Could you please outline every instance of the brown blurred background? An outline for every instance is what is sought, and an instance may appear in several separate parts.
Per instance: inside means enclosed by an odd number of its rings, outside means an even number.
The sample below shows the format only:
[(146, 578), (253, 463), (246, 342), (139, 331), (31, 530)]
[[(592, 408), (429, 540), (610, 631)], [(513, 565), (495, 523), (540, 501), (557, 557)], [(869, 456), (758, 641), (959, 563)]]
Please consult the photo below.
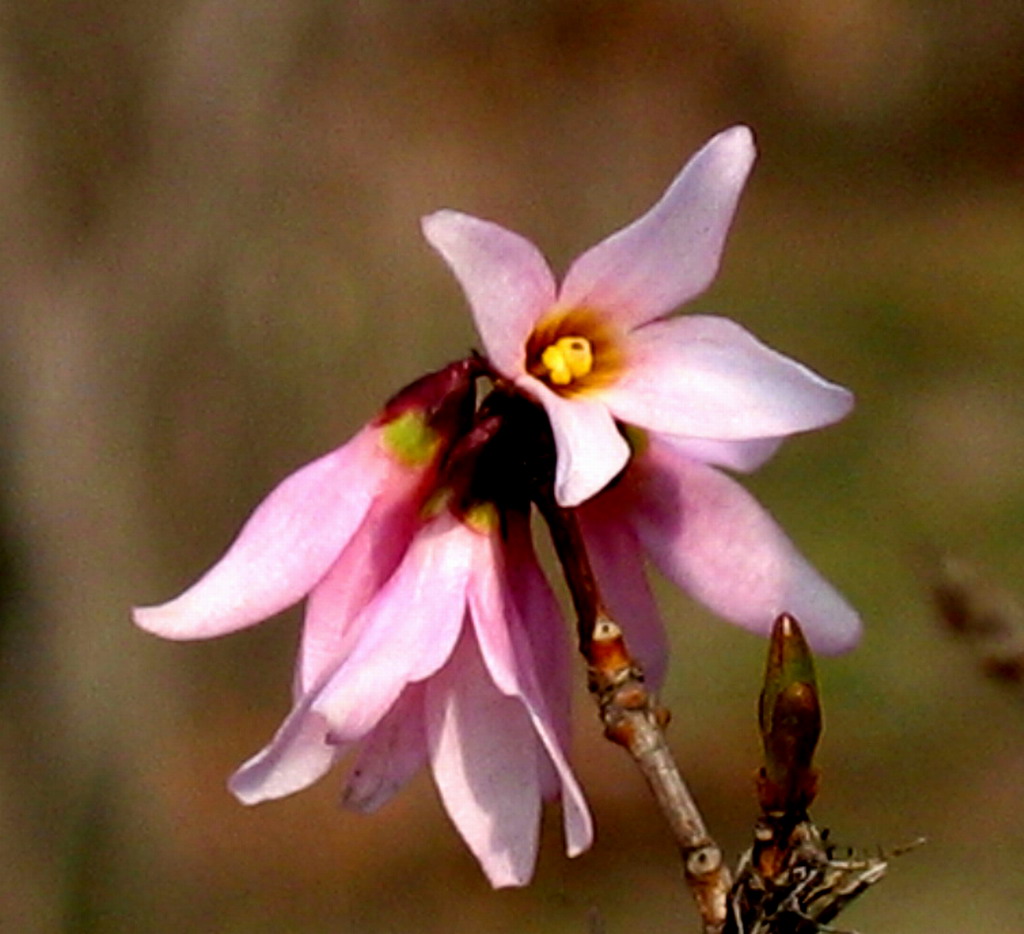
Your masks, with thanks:
[[(399, 385), (466, 352), (475, 339), (460, 292), (418, 234), (419, 215), (446, 205), (498, 220), (539, 242), (557, 267), (649, 206), (687, 157), (714, 132), (737, 121), (754, 126), (762, 156), (742, 204), (718, 284), (693, 307), (730, 315), (772, 344), (858, 392), (859, 409), (847, 423), (792, 443), (750, 485), (867, 618), (867, 639), (854, 655), (820, 663), (827, 718), (818, 818), (840, 842), (871, 848), (930, 838), (841, 921), (866, 932), (1002, 932), (1024, 928), (1024, 704), (978, 674), (973, 659), (936, 626), (914, 566), (921, 545), (954, 548), (1021, 590), (1024, 432), (1024, 7), (1016, 0), (630, 0), (202, 0), (165, 2), (9, 0), (0, 8), (0, 807), (0, 930), (5, 934), (576, 932), (596, 910), (610, 934), (696, 929), (671, 842), (630, 763), (605, 743), (584, 695), (578, 704), (576, 761), (595, 813), (599, 837), (592, 852), (568, 862), (552, 812), (534, 886), (494, 894), (451, 829), (426, 776), (371, 819), (337, 810), (338, 776), (290, 800), (246, 810), (225, 791), (226, 776), (270, 737), (287, 708), (296, 614), (216, 643), (172, 645), (134, 631), (127, 608), (170, 598), (218, 556), (258, 498), (286, 472), (343, 441)], [(671, 737), (714, 831), (734, 856), (746, 843), (753, 814), (754, 708), (764, 645), (661, 588), (677, 651), (666, 698), (676, 714)]]

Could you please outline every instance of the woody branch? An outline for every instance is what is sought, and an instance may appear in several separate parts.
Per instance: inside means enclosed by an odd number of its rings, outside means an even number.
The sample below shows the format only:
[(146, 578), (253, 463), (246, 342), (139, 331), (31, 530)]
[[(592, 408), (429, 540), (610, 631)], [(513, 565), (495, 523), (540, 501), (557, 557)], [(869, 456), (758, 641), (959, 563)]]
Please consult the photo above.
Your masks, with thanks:
[(669, 748), (663, 731), (670, 717), (645, 684), (642, 668), (629, 652), (622, 631), (604, 607), (574, 510), (558, 506), (549, 490), (541, 489), (535, 500), (547, 524), (567, 582), (577, 616), (580, 650), (588, 665), (588, 685), (597, 702), (607, 737), (627, 750), (648, 783), (681, 851), (686, 881), (697, 904), (705, 933), (720, 932), (725, 922), (731, 877), (718, 845), (710, 835)]

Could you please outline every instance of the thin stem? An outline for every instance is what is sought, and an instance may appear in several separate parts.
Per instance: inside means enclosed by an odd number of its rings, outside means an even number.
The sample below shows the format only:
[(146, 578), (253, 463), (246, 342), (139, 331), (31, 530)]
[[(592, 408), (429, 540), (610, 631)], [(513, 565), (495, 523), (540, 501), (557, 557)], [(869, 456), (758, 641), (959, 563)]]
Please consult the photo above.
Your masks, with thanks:
[(558, 506), (551, 500), (545, 499), (539, 506), (549, 528), (553, 543), (565, 576), (577, 618), (578, 643), (580, 651), (589, 663), (594, 632), (597, 620), (607, 615), (602, 605), (599, 589), (589, 559), (580, 527), (574, 512)]
[(580, 650), (588, 664), (589, 688), (596, 699), (607, 738), (626, 748), (645, 778), (672, 831), (683, 860), (685, 876), (700, 913), (705, 934), (718, 934), (725, 925), (731, 876), (717, 844), (709, 834), (697, 806), (675, 762), (663, 732), (669, 716), (645, 685), (642, 668), (629, 653), (621, 629), (605, 611), (575, 512), (558, 506), (549, 491), (540, 491), (536, 502), (550, 529), (556, 553), (564, 571), (578, 619)]

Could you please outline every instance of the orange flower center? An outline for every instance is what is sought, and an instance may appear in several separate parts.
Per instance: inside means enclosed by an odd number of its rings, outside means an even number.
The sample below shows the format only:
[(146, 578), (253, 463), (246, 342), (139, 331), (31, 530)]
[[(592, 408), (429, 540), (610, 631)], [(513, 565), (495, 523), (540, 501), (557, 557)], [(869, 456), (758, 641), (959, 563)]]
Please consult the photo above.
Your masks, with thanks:
[(551, 388), (563, 395), (579, 393), (605, 385), (613, 381), (621, 371), (623, 357), (619, 335), (613, 331), (597, 313), (584, 307), (550, 314), (539, 321), (527, 343), (527, 368), (531, 374), (547, 383)]

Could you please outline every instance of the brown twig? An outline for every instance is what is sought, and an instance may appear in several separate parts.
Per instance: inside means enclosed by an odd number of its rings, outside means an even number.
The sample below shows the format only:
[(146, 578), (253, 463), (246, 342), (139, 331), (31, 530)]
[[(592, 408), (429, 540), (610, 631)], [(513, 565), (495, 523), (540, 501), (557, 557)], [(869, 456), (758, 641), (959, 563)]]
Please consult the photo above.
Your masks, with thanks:
[(578, 619), (580, 649), (588, 664), (589, 688), (596, 699), (607, 737), (627, 750), (646, 779), (672, 831), (683, 860), (685, 876), (700, 913), (705, 934), (719, 934), (726, 920), (728, 894), (732, 878), (719, 848), (707, 830), (699, 810), (675, 762), (663, 732), (669, 716), (646, 686), (642, 669), (629, 653), (621, 630), (604, 609), (575, 512), (558, 506), (551, 495), (540, 495), (536, 501), (550, 529), (556, 552), (563, 568)]

